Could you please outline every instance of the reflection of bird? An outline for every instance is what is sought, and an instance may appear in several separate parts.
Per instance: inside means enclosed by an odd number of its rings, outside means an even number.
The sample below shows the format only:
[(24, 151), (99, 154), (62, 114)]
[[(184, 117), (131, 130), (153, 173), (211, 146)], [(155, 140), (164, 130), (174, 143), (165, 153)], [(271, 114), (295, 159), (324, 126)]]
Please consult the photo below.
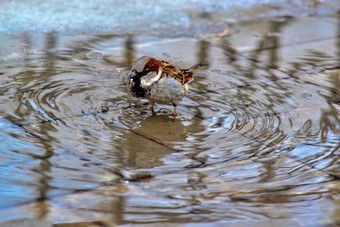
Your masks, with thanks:
[(174, 120), (176, 115), (176, 107), (179, 101), (181, 101), (188, 90), (187, 83), (191, 80), (194, 73), (207, 67), (207, 65), (201, 64), (197, 64), (187, 69), (180, 69), (165, 61), (159, 61), (151, 57), (145, 56), (139, 58), (133, 63), (132, 72), (127, 81), (129, 92), (134, 96), (140, 98), (146, 98), (152, 102), (151, 109), (153, 112), (153, 107), (155, 102), (163, 104), (172, 104), (174, 107)]

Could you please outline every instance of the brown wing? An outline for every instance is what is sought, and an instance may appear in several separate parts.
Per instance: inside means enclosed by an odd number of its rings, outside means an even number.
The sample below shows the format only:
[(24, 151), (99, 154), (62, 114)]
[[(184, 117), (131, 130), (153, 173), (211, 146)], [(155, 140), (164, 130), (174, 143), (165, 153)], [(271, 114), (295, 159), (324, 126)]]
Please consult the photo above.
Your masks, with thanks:
[(169, 76), (174, 78), (179, 81), (184, 85), (185, 84), (192, 79), (192, 76), (193, 74), (194, 73), (183, 70), (182, 70), (165, 61), (160, 61), (162, 65), (163, 69), (163, 73), (164, 73)]

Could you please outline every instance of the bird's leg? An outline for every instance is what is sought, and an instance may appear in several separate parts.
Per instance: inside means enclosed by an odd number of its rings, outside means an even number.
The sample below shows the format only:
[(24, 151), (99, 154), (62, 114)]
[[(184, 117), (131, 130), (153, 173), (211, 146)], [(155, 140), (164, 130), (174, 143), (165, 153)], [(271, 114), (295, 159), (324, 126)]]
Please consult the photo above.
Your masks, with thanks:
[(152, 102), (150, 109), (154, 114), (154, 109), (153, 109), (155, 102)]
[(173, 120), (175, 120), (176, 116), (176, 109), (177, 105), (175, 104), (173, 104), (174, 108), (173, 115)]

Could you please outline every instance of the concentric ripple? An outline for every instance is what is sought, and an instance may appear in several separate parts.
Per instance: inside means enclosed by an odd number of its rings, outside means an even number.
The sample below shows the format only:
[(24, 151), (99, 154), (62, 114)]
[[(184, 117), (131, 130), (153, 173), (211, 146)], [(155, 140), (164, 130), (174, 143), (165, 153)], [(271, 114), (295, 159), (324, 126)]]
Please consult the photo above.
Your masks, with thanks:
[[(59, 119), (70, 117), (79, 116), (83, 114), (94, 113), (101, 111), (104, 106), (108, 108), (118, 108), (123, 105), (122, 101), (127, 95), (122, 81), (115, 70), (105, 72), (101, 73), (90, 68), (80, 65), (76, 62), (59, 60), (49, 63), (49, 66), (45, 68), (41, 66), (45, 63), (40, 61), (30, 61), (28, 65), (17, 63), (15, 70), (11, 65), (3, 69), (10, 79), (16, 80), (16, 87), (9, 88), (3, 94), (4, 98), (3, 104), (8, 105), (5, 100), (14, 102), (17, 106), (11, 114), (11, 116), (19, 120), (29, 122), (37, 122), (50, 121), (54, 122)], [(45, 59), (44, 61), (51, 61), (51, 59)]]
[[(0, 151), (4, 163), (0, 166), (6, 174), (14, 174), (13, 180), (0, 176), (0, 187), (14, 186), (1, 194), (0, 198), (10, 197), (25, 202), (35, 200), (44, 201), (68, 191), (71, 197), (57, 197), (57, 206), (85, 209), (84, 201), (89, 201), (88, 208), (94, 210), (109, 209), (102, 213), (116, 213), (109, 201), (119, 202), (119, 212), (124, 212), (122, 223), (157, 223), (160, 219), (170, 223), (173, 219), (179, 221), (217, 222), (228, 219), (227, 224), (236, 223), (246, 218), (260, 220), (276, 214), (280, 217), (291, 217), (305, 208), (309, 204), (318, 207), (324, 188), (322, 184), (339, 174), (338, 167), (339, 127), (339, 105), (331, 101), (337, 99), (335, 89), (309, 83), (287, 76), (269, 77), (265, 66), (251, 71), (255, 75), (246, 75), (242, 64), (236, 66), (241, 70), (230, 75), (223, 65), (217, 72), (210, 69), (198, 75), (190, 85), (190, 91), (177, 108), (177, 119), (172, 121), (173, 106), (156, 104), (154, 113), (150, 111), (148, 101), (129, 97), (123, 78), (135, 56), (143, 55), (143, 51), (132, 54), (133, 47), (120, 48), (103, 39), (92, 39), (73, 49), (69, 46), (63, 50), (27, 53), (16, 61), (8, 61), (0, 66), (3, 82), (0, 86), (0, 130), (0, 139), (8, 141)], [(122, 187), (124, 191), (106, 191), (106, 185)], [(88, 196), (77, 192), (98, 189)], [(179, 46), (185, 46), (191, 39), (185, 41), (178, 39)], [(197, 61), (188, 55), (185, 63)], [(164, 44), (159, 43), (154, 48), (161, 51)], [(29, 192), (19, 197), (18, 189)], [(31, 176), (30, 180), (24, 179), (26, 174)], [(278, 208), (277, 212), (267, 212)], [(283, 204), (279, 209), (277, 203)], [(140, 217), (148, 217), (141, 221)]]

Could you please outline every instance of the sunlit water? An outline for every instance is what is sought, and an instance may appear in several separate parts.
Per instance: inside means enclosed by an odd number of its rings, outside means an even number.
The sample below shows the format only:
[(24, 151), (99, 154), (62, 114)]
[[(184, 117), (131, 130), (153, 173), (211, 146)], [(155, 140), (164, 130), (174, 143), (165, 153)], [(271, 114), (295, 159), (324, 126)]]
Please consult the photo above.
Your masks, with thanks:
[[(336, 54), (318, 49), (303, 47), (300, 56), (286, 60), (280, 49), (275, 49), (271, 52), (254, 51), (266, 41), (268, 46), (289, 40), (270, 29), (264, 32), (266, 39), (253, 34), (250, 26), (250, 40), (257, 45), (237, 46), (238, 38), (222, 39), (218, 43), (209, 38), (193, 39), (188, 37), (168, 39), (134, 35), (61, 35), (57, 32), (36, 35), (22, 34), (14, 41), (7, 37), (3, 38), (8, 47), (15, 46), (12, 51), (5, 47), (0, 69), (1, 82), (0, 89), (0, 156), (0, 209), (22, 206), (38, 201), (51, 201), (57, 206), (75, 209), (115, 213), (118, 224), (171, 222), (186, 223), (193, 222), (223, 224), (261, 223), (274, 218), (282, 219), (284, 224), (289, 225), (291, 220), (302, 220), (306, 223), (317, 223), (320, 215), (337, 216), (326, 208), (330, 200), (322, 198), (322, 194), (333, 190), (324, 184), (340, 176), (338, 168), (339, 144), (339, 77), (330, 76), (318, 83), (310, 79), (313, 75), (309, 68), (321, 70), (339, 67)], [(145, 100), (137, 100), (128, 95), (124, 79), (128, 74), (132, 61), (140, 55), (149, 55), (173, 62), (178, 66), (187, 67), (198, 62), (209, 63), (210, 68), (199, 73), (190, 85), (190, 92), (179, 105), (177, 120), (171, 121), (172, 106), (157, 105), (155, 115), (148, 109), (149, 103)], [(48, 211), (49, 206), (43, 204), (36, 207), (33, 217), (44, 217), (56, 222), (91, 222), (100, 220), (89, 215), (75, 218), (70, 214), (59, 215)], [(98, 192), (79, 201), (66, 196), (89, 190), (101, 190), (112, 186), (107, 192)], [(95, 23), (88, 26), (90, 31), (104, 20), (105, 15)], [(109, 28), (127, 31), (136, 27), (117, 28), (118, 23)], [(339, 51), (338, 42), (331, 43), (332, 49)], [(58, 30), (57, 22), (46, 29)], [(6, 2), (20, 8), (22, 3)], [(278, 21), (266, 22), (274, 28)], [(6, 27), (7, 32), (18, 33), (11, 28)], [(63, 26), (60, 32), (65, 32), (68, 28)], [(332, 36), (326, 33), (323, 38)]]

